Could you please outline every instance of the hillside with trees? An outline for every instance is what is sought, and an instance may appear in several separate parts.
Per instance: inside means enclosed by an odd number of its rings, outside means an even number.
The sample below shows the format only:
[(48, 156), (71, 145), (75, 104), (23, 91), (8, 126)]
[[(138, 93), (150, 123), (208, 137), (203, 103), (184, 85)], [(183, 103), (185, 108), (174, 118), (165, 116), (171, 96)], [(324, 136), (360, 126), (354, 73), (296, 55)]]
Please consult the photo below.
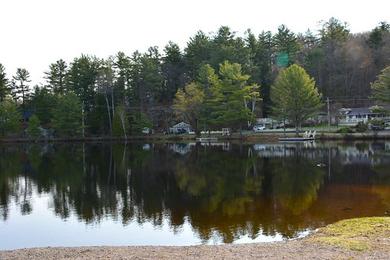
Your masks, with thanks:
[[(0, 124), (2, 135), (13, 135), (26, 128), (28, 119), (35, 114), (34, 123), (53, 130), (58, 136), (75, 136), (83, 134), (87, 136), (139, 135), (143, 127), (150, 126), (163, 133), (175, 122), (183, 120), (191, 123), (195, 129), (229, 127), (240, 129), (247, 127), (255, 117), (267, 117), (272, 114), (275, 100), (271, 96), (271, 90), (280, 71), (294, 64), (299, 65), (318, 89), (318, 98), (329, 98), (333, 107), (350, 106), (371, 103), (371, 86), (379, 74), (388, 72), (383, 70), (390, 65), (390, 25), (383, 21), (369, 32), (351, 33), (347, 24), (334, 18), (322, 23), (319, 32), (294, 33), (285, 25), (281, 25), (275, 33), (264, 31), (257, 35), (248, 30), (240, 37), (227, 26), (222, 26), (215, 33), (207, 34), (201, 31), (196, 32), (182, 50), (177, 43), (169, 42), (162, 51), (153, 45), (144, 54), (138, 51), (128, 54), (122, 51), (106, 59), (85, 54), (70, 61), (58, 60), (48, 65), (48, 70), (44, 72), (45, 84), (32, 87), (28, 68), (18, 68), (14, 75), (6, 75), (4, 66), (0, 64), (0, 113), (2, 117)], [(375, 94), (382, 88), (375, 82)], [(22, 121), (20, 127), (9, 119)], [(15, 105), (20, 115), (15, 115)]]

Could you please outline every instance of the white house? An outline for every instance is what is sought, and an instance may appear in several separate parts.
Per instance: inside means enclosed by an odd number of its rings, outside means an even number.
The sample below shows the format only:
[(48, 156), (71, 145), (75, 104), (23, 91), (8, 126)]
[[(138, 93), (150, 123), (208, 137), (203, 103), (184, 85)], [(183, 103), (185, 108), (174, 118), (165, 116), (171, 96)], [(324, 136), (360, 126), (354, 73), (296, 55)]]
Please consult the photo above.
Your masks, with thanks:
[(359, 123), (360, 122), (366, 123), (371, 119), (384, 119), (386, 118), (385, 114), (378, 112), (374, 112), (368, 107), (362, 107), (358, 108), (343, 108), (339, 110), (339, 112), (341, 116), (340, 124), (345, 125), (355, 125)]
[(191, 125), (188, 124), (184, 122), (181, 122), (169, 128), (169, 132), (174, 134), (178, 134), (187, 133), (191, 132)]

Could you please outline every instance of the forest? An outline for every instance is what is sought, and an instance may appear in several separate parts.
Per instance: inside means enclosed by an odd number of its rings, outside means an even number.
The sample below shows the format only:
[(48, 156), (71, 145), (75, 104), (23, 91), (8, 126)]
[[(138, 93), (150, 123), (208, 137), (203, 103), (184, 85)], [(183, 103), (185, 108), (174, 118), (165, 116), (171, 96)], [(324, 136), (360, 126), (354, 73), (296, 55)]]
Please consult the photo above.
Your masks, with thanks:
[[(201, 31), (196, 32), (187, 42), (183, 50), (175, 42), (169, 42), (162, 51), (157, 46), (151, 46), (144, 54), (137, 51), (130, 54), (120, 52), (107, 58), (101, 58), (91, 55), (82, 55), (71, 61), (60, 60), (52, 62), (44, 74), (45, 84), (32, 86), (28, 68), (18, 68), (14, 75), (6, 75), (4, 66), (0, 64), (0, 135), (20, 135), (22, 132), (31, 136), (39, 135), (37, 128), (54, 129), (58, 136), (78, 136), (136, 135), (140, 133), (145, 126), (164, 133), (174, 123), (194, 117), (186, 115), (184, 110), (199, 114), (202, 120), (189, 123), (193, 125), (201, 123), (211, 128), (225, 126), (241, 129), (255, 117), (267, 117), (271, 115), (273, 106), (270, 91), (279, 72), (290, 65), (296, 64), (303, 68), (314, 81), (322, 100), (329, 98), (333, 110), (345, 106), (356, 106), (370, 104), (371, 85), (383, 69), (390, 64), (390, 24), (381, 22), (369, 32), (351, 33), (348, 24), (335, 18), (331, 18), (323, 23), (317, 32), (307, 31), (299, 34), (292, 31), (285, 25), (279, 26), (276, 32), (264, 31), (257, 36), (249, 29), (240, 37), (228, 27), (222, 26), (214, 33), (207, 34)], [(188, 105), (186, 110), (181, 107), (187, 94), (203, 99), (209, 95), (215, 95), (219, 98), (203, 103), (201, 111), (195, 106)], [(218, 95), (214, 93), (210, 85), (217, 81), (221, 83), (221, 89)], [(211, 107), (216, 111), (213, 118), (208, 118), (209, 111), (203, 107)], [(246, 99), (244, 109), (236, 104), (242, 99)], [(202, 93), (197, 93), (197, 89), (202, 89)]]

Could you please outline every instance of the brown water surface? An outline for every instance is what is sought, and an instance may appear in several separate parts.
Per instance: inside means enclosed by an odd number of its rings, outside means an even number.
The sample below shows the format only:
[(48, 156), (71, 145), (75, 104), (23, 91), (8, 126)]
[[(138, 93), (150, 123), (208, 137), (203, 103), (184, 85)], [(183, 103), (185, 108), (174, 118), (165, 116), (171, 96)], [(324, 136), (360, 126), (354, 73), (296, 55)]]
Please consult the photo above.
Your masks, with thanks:
[(186, 245), (204, 243), (231, 243), (275, 241), (303, 236), (314, 229), (342, 219), (367, 216), (382, 216), (390, 214), (390, 142), (365, 143), (250, 144), (215, 143), (211, 145), (190, 143), (152, 144), (133, 143), (124, 145), (116, 144), (13, 145), (0, 147), (0, 249), (45, 246), (123, 245)]

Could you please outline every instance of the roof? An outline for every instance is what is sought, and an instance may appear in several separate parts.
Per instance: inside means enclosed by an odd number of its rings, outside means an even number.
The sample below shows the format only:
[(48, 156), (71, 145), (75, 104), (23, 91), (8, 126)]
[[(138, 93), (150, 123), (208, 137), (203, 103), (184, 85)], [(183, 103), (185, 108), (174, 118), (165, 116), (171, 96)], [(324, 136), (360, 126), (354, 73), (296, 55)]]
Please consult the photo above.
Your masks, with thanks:
[(345, 114), (350, 116), (359, 115), (370, 115), (379, 114), (371, 111), (371, 107), (359, 107), (357, 108), (343, 108), (339, 110), (340, 112), (345, 113)]
[(190, 125), (184, 122), (181, 122), (173, 126), (171, 127), (173, 128), (183, 128), (192, 127)]
[(33, 115), (33, 111), (31, 110), (26, 110), (22, 112), (22, 116), (24, 120), (27, 120)]
[(360, 115), (375, 114), (371, 112), (369, 107), (361, 107), (359, 108), (351, 108), (349, 112), (348, 111), (348, 115)]

